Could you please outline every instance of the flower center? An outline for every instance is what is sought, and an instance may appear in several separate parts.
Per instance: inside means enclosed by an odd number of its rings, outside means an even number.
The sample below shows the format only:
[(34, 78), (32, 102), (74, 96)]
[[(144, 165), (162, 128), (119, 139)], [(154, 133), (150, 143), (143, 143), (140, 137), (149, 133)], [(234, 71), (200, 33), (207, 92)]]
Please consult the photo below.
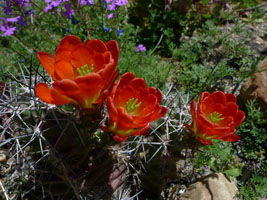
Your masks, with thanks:
[(210, 114), (210, 118), (211, 122), (215, 123), (220, 121), (224, 119), (224, 117), (220, 117), (223, 115), (217, 112), (214, 112)]
[(83, 76), (89, 74), (91, 71), (92, 73), (94, 69), (94, 65), (92, 64), (91, 63), (91, 67), (89, 71), (87, 64), (81, 67), (82, 68), (77, 68), (77, 71), (79, 75)]
[(140, 106), (142, 102), (137, 103), (138, 101), (137, 97), (136, 99), (134, 98), (133, 98), (129, 99), (129, 100), (126, 104), (126, 110), (129, 114), (130, 113), (134, 111)]

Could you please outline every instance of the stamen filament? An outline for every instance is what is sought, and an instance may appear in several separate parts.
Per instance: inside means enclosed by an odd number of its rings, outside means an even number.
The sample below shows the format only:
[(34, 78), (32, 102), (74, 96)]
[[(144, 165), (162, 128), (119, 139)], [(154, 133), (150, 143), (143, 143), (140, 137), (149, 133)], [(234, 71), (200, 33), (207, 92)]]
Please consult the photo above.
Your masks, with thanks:
[(94, 66), (92, 63), (90, 70), (88, 68), (87, 64), (81, 67), (82, 68), (77, 68), (77, 71), (79, 75), (83, 76), (88, 74), (92, 72), (93, 72), (94, 68)]
[(214, 123), (218, 122), (224, 119), (225, 118), (220, 116), (222, 116), (222, 114), (215, 112), (214, 112), (210, 114), (210, 120)]
[(131, 98), (131, 100), (130, 98), (126, 105), (126, 110), (128, 113), (132, 112), (138, 108), (141, 104), (142, 102), (137, 103), (138, 101), (137, 97), (135, 100), (135, 98)]

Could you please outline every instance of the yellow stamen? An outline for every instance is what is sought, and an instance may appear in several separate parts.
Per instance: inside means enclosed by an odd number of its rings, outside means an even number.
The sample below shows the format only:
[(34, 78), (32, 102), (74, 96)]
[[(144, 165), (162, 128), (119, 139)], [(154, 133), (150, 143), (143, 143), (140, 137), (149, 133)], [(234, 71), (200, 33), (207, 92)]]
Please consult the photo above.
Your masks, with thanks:
[(136, 98), (137, 99), (132, 98), (130, 99), (129, 100), (126, 104), (126, 111), (129, 113), (133, 112), (135, 110), (140, 106), (142, 102), (139, 102), (137, 105), (138, 99)]
[(77, 71), (79, 75), (83, 76), (89, 74), (91, 71), (92, 73), (94, 69), (94, 65), (92, 63), (90, 70), (88, 68), (87, 64), (81, 67), (82, 68), (77, 68)]
[(222, 114), (215, 112), (214, 112), (210, 114), (210, 118), (211, 122), (215, 123), (220, 121), (224, 119), (225, 118), (220, 116), (222, 116)]

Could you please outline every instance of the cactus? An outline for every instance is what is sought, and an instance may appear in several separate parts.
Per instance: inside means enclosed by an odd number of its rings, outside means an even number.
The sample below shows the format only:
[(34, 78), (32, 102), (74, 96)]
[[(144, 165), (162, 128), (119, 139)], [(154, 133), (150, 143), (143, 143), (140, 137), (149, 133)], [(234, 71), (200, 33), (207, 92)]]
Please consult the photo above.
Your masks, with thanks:
[[(28, 71), (24, 65), (20, 66), (23, 75), (21, 79), (7, 73), (8, 80), (1, 92), (1, 133), (1, 148), (10, 149), (9, 161), (16, 158), (13, 165), (21, 162), (19, 157), (23, 158), (23, 169), (27, 173), (20, 173), (16, 179), (7, 180), (13, 184), (3, 184), (9, 192), (31, 199), (46, 198), (71, 199), (115, 199), (146, 198), (160, 196), (170, 181), (177, 177), (175, 167), (176, 159), (184, 159), (179, 150), (185, 148), (177, 145), (181, 139), (183, 124), (189, 114), (187, 110), (188, 95), (183, 95), (171, 86), (164, 97), (164, 104), (171, 108), (168, 116), (172, 116), (177, 119), (167, 117), (152, 124), (149, 136), (130, 137), (123, 143), (119, 144), (114, 141), (111, 134), (102, 131), (98, 126), (106, 121), (105, 114), (105, 108), (99, 107), (102, 112), (92, 112), (88, 110), (80, 111), (71, 105), (53, 106), (45, 104), (36, 97), (33, 89), (36, 83), (42, 81), (49, 84), (48, 77), (33, 67)], [(17, 194), (15, 192), (13, 188), (17, 188)], [(15, 172), (11, 170), (11, 174)]]

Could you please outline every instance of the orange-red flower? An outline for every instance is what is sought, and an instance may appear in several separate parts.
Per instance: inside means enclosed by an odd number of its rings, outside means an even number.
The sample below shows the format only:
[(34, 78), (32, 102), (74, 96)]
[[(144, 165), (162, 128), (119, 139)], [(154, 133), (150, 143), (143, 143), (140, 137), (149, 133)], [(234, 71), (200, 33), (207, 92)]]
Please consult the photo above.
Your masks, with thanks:
[(226, 94), (220, 91), (217, 91), (211, 94), (207, 92), (203, 92), (200, 97), (198, 105), (197, 112), (196, 111), (196, 100), (194, 99), (191, 104), (192, 126), (187, 125), (189, 124), (183, 124), (194, 133), (194, 135), (200, 139), (201, 143), (205, 145), (212, 144), (211, 139), (220, 139), (229, 142), (236, 141), (241, 138), (235, 134), (236, 131), (235, 127), (239, 125), (244, 121), (245, 117), (244, 112), (239, 109), (236, 103), (236, 97), (232, 94)]
[(142, 135), (146, 135), (150, 127), (150, 122), (157, 120), (163, 116), (167, 112), (167, 108), (160, 106), (162, 95), (160, 91), (153, 87), (147, 87), (146, 82), (141, 78), (135, 78), (133, 74), (129, 72), (123, 74), (113, 87), (107, 99), (107, 106), (110, 119), (109, 120), (109, 126), (103, 129), (107, 131), (113, 132), (115, 134), (114, 139), (117, 141), (122, 142), (127, 139), (130, 134), (135, 136)]
[(86, 108), (90, 109), (95, 107), (95, 105), (100, 104), (104, 101), (107, 95), (108, 91), (114, 83), (115, 80), (118, 75), (118, 70), (116, 70), (119, 54), (119, 50), (117, 42), (113, 40), (106, 43), (106, 44), (100, 40), (92, 39), (94, 40), (87, 40), (84, 44), (78, 37), (70, 35), (63, 38), (60, 43), (56, 51), (54, 56), (44, 52), (38, 52), (38, 58), (41, 63), (48, 73), (52, 78), (54, 82), (52, 84), (53, 88), (51, 88), (45, 83), (38, 83), (35, 89), (36, 95), (43, 101), (50, 104), (61, 105), (71, 103), (83, 109)]

